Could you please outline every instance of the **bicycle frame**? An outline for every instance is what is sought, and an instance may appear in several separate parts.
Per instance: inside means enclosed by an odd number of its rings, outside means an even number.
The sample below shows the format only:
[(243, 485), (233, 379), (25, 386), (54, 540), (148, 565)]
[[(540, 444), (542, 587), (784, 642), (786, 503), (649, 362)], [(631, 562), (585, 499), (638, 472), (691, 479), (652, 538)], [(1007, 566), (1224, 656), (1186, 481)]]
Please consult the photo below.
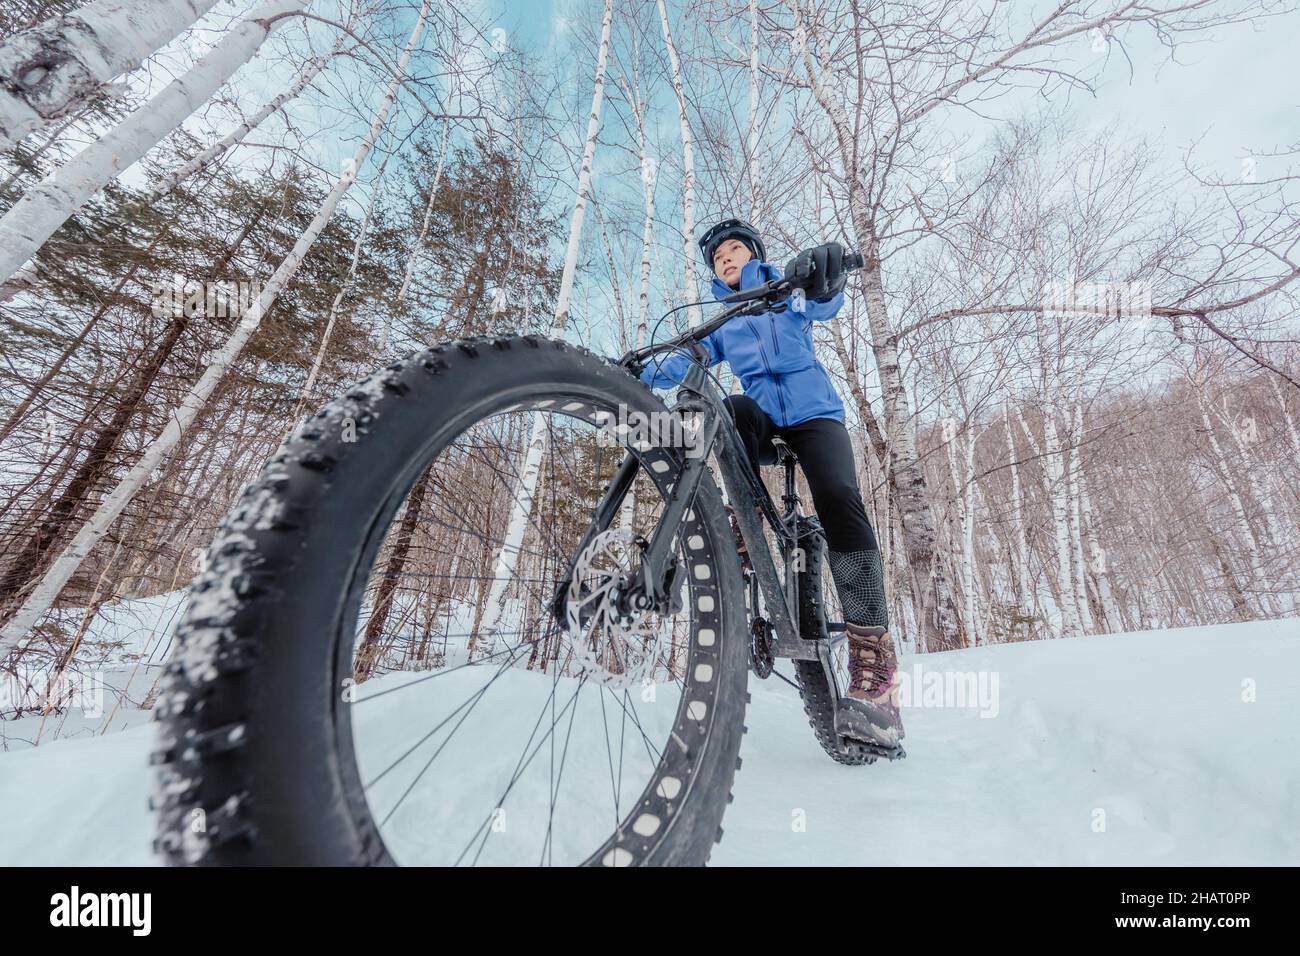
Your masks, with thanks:
[[(694, 457), (686, 456), (663, 513), (641, 558), (641, 579), (625, 591), (633, 607), (642, 610), (653, 608), (676, 613), (679, 568), (671, 547), (706, 469), (709, 453), (716, 453), (721, 476), (746, 546), (774, 636), (774, 657), (808, 660), (819, 659), (817, 642), (802, 639), (800, 630), (797, 569), (799, 514), (792, 473), (788, 471), (784, 514), (778, 510), (753, 467), (721, 394), (700, 362), (694, 362), (683, 378), (672, 413), (697, 416), (702, 453)], [(595, 536), (608, 529), (617, 514), (641, 466), (637, 455), (629, 451), (612, 479), (581, 542), (575, 550), (575, 559)], [(560, 621), (571, 577), (571, 569), (558, 586), (552, 608)], [(759, 510), (774, 530), (781, 559), (779, 572), (764, 532)], [(697, 358), (703, 349), (696, 343)]]
[[(674, 413), (698, 415), (704, 452), (696, 457), (686, 457), (666, 508), (642, 556), (638, 580), (625, 580), (618, 593), (621, 609), (625, 614), (652, 609), (675, 613), (680, 611), (678, 580), (680, 569), (671, 547), (706, 469), (708, 453), (716, 453), (723, 482), (749, 556), (773, 633), (773, 657), (821, 661), (834, 681), (829, 654), (829, 631), (842, 630), (844, 626), (819, 622), (820, 639), (806, 640), (801, 636), (796, 557), (800, 555), (798, 541), (800, 517), (793, 487), (792, 466), (787, 460), (786, 513), (778, 512), (748, 456), (721, 395), (701, 362), (709, 357), (700, 342), (734, 318), (790, 308), (785, 299), (802, 296), (812, 276), (805, 263), (782, 278), (728, 295), (723, 301), (734, 304), (716, 317), (668, 342), (630, 351), (618, 363), (635, 375), (640, 361), (658, 353), (686, 348), (695, 357), (680, 385)], [(629, 451), (596, 509), (595, 515), (552, 599), (552, 612), (562, 627), (566, 623), (565, 609), (575, 561), (597, 535), (608, 530), (641, 466), (637, 456)], [(779, 573), (755, 507), (774, 529), (783, 564)], [(846, 253), (843, 259), (844, 269), (862, 268), (866, 261), (860, 253)], [(757, 605), (750, 612), (758, 618)]]

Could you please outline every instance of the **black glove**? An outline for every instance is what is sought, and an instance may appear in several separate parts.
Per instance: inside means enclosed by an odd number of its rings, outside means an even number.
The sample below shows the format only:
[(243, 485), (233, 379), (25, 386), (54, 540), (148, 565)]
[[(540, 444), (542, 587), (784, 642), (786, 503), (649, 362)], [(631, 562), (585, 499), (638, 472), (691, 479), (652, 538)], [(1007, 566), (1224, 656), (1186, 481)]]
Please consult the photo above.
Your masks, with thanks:
[(804, 289), (808, 298), (816, 302), (826, 302), (842, 292), (847, 281), (847, 273), (843, 267), (844, 247), (837, 242), (830, 242), (802, 251), (788, 263), (783, 276), (791, 280), (796, 287)]

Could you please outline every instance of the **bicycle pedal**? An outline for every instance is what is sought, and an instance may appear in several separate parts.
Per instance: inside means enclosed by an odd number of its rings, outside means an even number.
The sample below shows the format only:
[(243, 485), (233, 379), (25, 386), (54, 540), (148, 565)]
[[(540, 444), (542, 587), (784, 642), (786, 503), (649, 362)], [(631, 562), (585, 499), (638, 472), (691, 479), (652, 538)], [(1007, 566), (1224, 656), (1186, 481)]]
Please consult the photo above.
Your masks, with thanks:
[(866, 741), (851, 737), (843, 737), (844, 741), (849, 741), (861, 749), (876, 757), (893, 761), (906, 758), (906, 751), (900, 743), (891, 747), (883, 745), (873, 741)]
[(902, 745), (897, 745), (891, 748), (871, 746), (872, 751), (878, 756), (891, 761), (906, 758), (907, 754)]
[(871, 705), (856, 701), (842, 699), (836, 703), (834, 718), (835, 731), (842, 737), (849, 739), (869, 748), (879, 756), (887, 756), (895, 750), (901, 750), (902, 727), (895, 718), (891, 720), (887, 714)]

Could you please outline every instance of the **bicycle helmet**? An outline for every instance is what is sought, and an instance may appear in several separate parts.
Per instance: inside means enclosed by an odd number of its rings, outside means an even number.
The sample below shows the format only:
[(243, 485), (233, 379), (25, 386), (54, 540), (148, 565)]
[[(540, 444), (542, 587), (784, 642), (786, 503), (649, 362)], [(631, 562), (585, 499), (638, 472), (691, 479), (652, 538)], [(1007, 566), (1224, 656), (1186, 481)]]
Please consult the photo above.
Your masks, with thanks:
[(725, 241), (732, 238), (740, 240), (749, 248), (755, 259), (766, 262), (765, 248), (760, 236), (753, 226), (743, 220), (735, 219), (725, 219), (708, 229), (698, 241), (706, 265), (712, 270), (714, 255), (718, 247)]

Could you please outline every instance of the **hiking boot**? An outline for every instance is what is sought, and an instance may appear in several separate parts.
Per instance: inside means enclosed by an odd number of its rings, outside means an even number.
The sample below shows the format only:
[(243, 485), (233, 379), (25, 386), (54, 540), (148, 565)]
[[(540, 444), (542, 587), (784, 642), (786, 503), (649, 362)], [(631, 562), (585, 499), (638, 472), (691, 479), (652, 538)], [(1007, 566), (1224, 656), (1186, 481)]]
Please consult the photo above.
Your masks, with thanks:
[(847, 717), (866, 717), (867, 727), (858, 720), (847, 720), (844, 735), (873, 741), (892, 747), (904, 736), (899, 711), (899, 697), (897, 675), (897, 661), (892, 638), (885, 627), (872, 627), (847, 623), (849, 684), (844, 702)]

